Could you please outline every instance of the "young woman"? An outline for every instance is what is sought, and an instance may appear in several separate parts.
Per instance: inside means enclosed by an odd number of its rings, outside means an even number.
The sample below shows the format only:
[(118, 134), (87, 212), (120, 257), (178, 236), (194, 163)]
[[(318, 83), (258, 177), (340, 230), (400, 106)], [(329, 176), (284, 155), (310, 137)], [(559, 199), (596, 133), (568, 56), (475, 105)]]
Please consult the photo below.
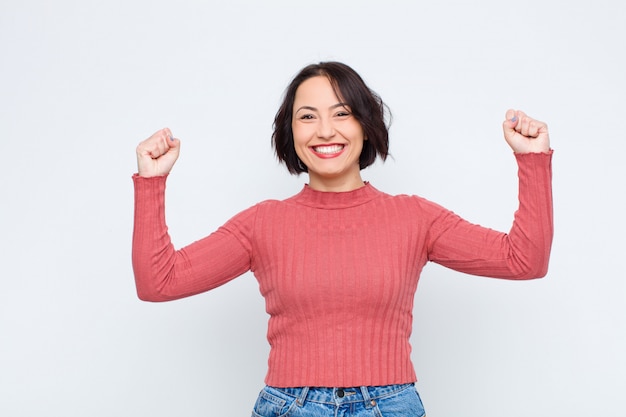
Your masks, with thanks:
[(180, 143), (166, 127), (137, 146), (138, 172), (135, 176), (135, 223), (133, 241), (133, 262), (139, 298), (149, 301), (167, 301), (211, 290), (250, 270), (258, 280), (270, 318), (267, 336), (271, 347), (266, 385), (254, 406), (253, 416), (423, 416), (425, 411), (414, 385), (416, 377), (410, 356), (413, 299), (421, 270), (428, 260), (470, 274), (511, 279), (533, 279), (546, 275), (552, 238), (551, 152), (546, 124), (530, 118), (521, 111), (508, 110), (503, 125), (505, 139), (514, 152), (519, 168), (519, 208), (509, 234), (474, 225), (436, 204), (414, 195), (391, 196), (362, 180), (361, 171), (379, 158), (385, 159), (389, 150), (384, 103), (350, 67), (333, 61), (307, 66), (291, 82), (274, 122), (273, 144), (278, 158), (292, 174), (308, 173), (309, 181), (297, 195), (282, 201), (264, 201), (238, 214), (211, 235), (177, 251), (170, 241), (165, 221), (164, 200), (166, 178), (179, 155)]

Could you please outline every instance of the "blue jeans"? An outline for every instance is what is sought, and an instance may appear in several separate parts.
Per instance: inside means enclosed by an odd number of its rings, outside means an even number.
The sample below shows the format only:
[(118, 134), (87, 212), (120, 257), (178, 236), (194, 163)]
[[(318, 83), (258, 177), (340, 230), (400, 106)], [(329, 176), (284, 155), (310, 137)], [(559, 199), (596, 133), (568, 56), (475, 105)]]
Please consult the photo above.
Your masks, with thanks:
[(407, 384), (368, 387), (342, 388), (319, 388), (313, 387), (291, 388), (278, 388), (266, 386), (260, 393), (252, 413), (252, 417), (400, 417), (424, 417), (425, 413), (422, 403), (413, 383)]

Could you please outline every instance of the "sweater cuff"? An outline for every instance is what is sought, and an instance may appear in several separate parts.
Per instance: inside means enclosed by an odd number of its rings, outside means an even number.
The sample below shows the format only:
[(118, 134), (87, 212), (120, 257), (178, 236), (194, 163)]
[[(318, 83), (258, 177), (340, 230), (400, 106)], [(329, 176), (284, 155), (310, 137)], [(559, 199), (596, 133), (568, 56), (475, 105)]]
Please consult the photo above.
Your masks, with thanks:
[(145, 177), (141, 176), (137, 173), (133, 173), (132, 178), (133, 182), (136, 188), (160, 188), (164, 189), (165, 185), (168, 175), (149, 177)]
[(135, 173), (132, 177), (134, 185), (135, 201), (137, 206), (146, 204), (151, 205), (155, 200), (160, 201), (164, 200), (164, 197), (166, 186), (167, 175), (151, 177), (143, 177)]
[(514, 153), (514, 155), (518, 164), (535, 164), (550, 163), (554, 152), (553, 148), (546, 152), (540, 152), (518, 153)]
[(513, 152), (516, 157), (522, 157), (532, 155), (551, 155), (555, 152), (554, 151), (551, 147), (548, 151), (544, 152), (531, 152), (521, 153)]

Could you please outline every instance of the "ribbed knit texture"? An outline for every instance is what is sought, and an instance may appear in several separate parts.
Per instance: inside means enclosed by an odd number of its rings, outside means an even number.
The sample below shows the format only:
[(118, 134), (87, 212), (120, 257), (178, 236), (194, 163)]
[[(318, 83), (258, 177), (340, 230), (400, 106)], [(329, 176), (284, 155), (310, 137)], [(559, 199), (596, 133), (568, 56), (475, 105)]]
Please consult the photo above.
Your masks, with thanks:
[(135, 225), (133, 243), (133, 262), (139, 298), (151, 301), (167, 301), (210, 290), (250, 270), (258, 279), (270, 318), (267, 336), (271, 347), (266, 384), (279, 387), (319, 386), (340, 387), (405, 383), (417, 380), (410, 357), (413, 301), (420, 273), (426, 262), (430, 260), (466, 273), (512, 279), (530, 279), (544, 276), (547, 270), (552, 234), (551, 157), (550, 153), (517, 155), (520, 181), (520, 206), (509, 234), (470, 224), (446, 209), (417, 196), (389, 196), (368, 184), (354, 191), (337, 193), (315, 191), (307, 186), (298, 194), (284, 201), (265, 201), (238, 214), (211, 235), (178, 251), (172, 246), (166, 227), (164, 209), (165, 177), (145, 178), (135, 176)]

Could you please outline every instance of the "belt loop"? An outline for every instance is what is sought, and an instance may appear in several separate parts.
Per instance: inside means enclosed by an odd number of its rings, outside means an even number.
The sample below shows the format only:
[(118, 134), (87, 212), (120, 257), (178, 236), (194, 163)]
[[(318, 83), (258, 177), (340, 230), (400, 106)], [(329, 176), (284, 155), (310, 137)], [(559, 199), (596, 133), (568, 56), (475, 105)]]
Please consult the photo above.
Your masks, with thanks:
[(299, 396), (298, 396), (296, 400), (296, 404), (300, 407), (303, 407), (310, 387), (306, 386), (304, 387), (303, 387), (301, 392)]
[(361, 386), (360, 388), (363, 398), (364, 404), (367, 410), (368, 409), (373, 407), (376, 405), (376, 401), (372, 399), (371, 399), (368, 387), (364, 386)]

